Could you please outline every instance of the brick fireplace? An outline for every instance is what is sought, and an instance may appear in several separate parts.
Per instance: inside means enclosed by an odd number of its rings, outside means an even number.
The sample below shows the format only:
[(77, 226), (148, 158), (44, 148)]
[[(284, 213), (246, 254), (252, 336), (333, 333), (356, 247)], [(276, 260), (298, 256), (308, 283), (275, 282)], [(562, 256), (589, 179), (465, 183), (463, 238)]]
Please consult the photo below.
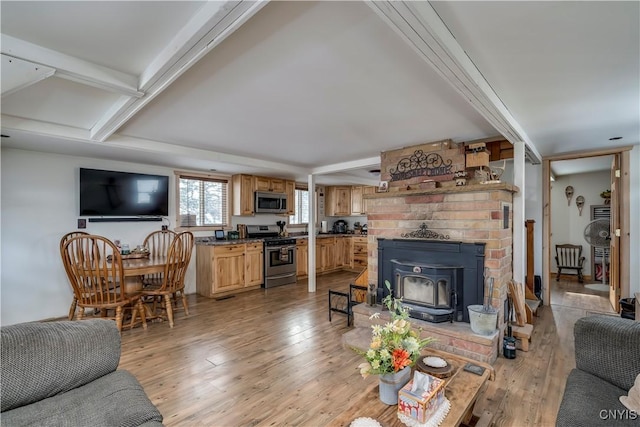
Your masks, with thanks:
[[(389, 278), (388, 266), (379, 264), (379, 241), (384, 252), (388, 242), (417, 241), (455, 247), (464, 244), (482, 251), (483, 265), (475, 267), (494, 279), (493, 292), (489, 299), (491, 305), (499, 310), (497, 338), (480, 338), (470, 330), (466, 306), (472, 304), (482, 304), (482, 298), (487, 292), (482, 278), (478, 279), (477, 270), (473, 279), (464, 275), (467, 297), (462, 296), (462, 318), (457, 313), (453, 322), (432, 323), (418, 322), (439, 339), (435, 347), (492, 363), (497, 356), (505, 324), (504, 317), (508, 283), (512, 278), (512, 210), (513, 194), (518, 191), (515, 186), (503, 183), (479, 183), (473, 180), (467, 185), (455, 187), (454, 171), (465, 170), (463, 150), (447, 141), (383, 153), (381, 180), (389, 181), (388, 192), (364, 195), (367, 210), (369, 282), (382, 289), (384, 280)], [(414, 172), (397, 175), (392, 174), (411, 153), (418, 154), (436, 152), (447, 167), (435, 165), (433, 175), (419, 176)], [(442, 265), (448, 258), (446, 254), (439, 258), (431, 256), (427, 258), (428, 263)], [(357, 322), (366, 322), (367, 316), (355, 314), (355, 326), (369, 326)], [(399, 176), (409, 178), (404, 181), (392, 181)], [(408, 251), (394, 258), (404, 258)], [(460, 264), (457, 260), (452, 266)]]

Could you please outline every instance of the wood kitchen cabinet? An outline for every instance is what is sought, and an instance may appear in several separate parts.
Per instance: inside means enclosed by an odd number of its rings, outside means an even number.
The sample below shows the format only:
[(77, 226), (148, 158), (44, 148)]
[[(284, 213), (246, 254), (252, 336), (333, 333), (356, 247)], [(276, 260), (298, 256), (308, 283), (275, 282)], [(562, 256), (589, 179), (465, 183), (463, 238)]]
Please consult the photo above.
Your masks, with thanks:
[(325, 212), (327, 216), (347, 216), (351, 215), (352, 208), (351, 201), (351, 186), (327, 186), (325, 189)]
[(214, 247), (213, 256), (213, 292), (230, 290), (244, 287), (245, 281), (245, 245), (223, 245)]
[(255, 176), (255, 191), (274, 192), (281, 193), (285, 193), (285, 180), (277, 178), (273, 178), (265, 177)]
[(351, 186), (351, 215), (360, 215), (364, 213), (364, 204), (363, 202), (364, 186)]
[(256, 242), (254, 243), (247, 243), (245, 253), (245, 287), (256, 286), (260, 286), (264, 281), (264, 246), (262, 242)]
[(287, 180), (285, 183), (285, 193), (287, 197), (287, 215), (295, 215), (295, 181), (291, 181)]
[(324, 237), (318, 239), (316, 242), (316, 272), (324, 272), (336, 269), (336, 237)]
[(308, 239), (304, 238), (305, 239), (296, 239), (296, 249), (297, 247), (296, 256), (297, 270), (296, 275), (299, 277), (304, 276), (308, 276)]
[(196, 245), (196, 290), (198, 294), (207, 297), (212, 297), (232, 291), (236, 292), (240, 290), (255, 288), (263, 283), (263, 274), (264, 262), (262, 241), (245, 244), (205, 245)]
[(352, 238), (349, 236), (336, 236), (335, 267), (338, 268), (342, 267), (350, 269), (352, 268), (352, 261), (353, 257), (352, 252)]
[(376, 186), (351, 186), (351, 215), (362, 215), (366, 214), (366, 210), (365, 199), (362, 197), (367, 194), (373, 194), (376, 190)]
[(247, 215), (254, 215), (254, 201), (255, 183), (254, 176), (250, 175), (241, 174), (232, 176), (233, 201), (232, 203), (233, 207), (232, 211), (234, 215), (246, 216)]
[(367, 237), (352, 237), (353, 251), (353, 269), (360, 270), (368, 266), (368, 244)]

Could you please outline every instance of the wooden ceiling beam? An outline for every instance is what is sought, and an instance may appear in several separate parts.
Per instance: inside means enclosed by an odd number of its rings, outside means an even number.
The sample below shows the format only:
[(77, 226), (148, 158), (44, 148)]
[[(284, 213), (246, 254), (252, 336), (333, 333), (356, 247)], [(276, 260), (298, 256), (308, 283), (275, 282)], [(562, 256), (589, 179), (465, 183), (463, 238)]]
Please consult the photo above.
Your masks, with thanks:
[(402, 39), (446, 81), (450, 84), (499, 132), (513, 144), (523, 141), (533, 156), (540, 160), (541, 156), (524, 131), (460, 45), (429, 2), (401, 1), (377, 1), (365, 1)]
[(55, 76), (111, 92), (118, 93), (135, 98), (143, 97), (144, 93), (139, 90), (137, 85), (138, 81), (137, 76), (125, 73), (65, 54), (10, 36), (1, 34), (1, 53), (7, 56), (50, 68), (55, 70)]

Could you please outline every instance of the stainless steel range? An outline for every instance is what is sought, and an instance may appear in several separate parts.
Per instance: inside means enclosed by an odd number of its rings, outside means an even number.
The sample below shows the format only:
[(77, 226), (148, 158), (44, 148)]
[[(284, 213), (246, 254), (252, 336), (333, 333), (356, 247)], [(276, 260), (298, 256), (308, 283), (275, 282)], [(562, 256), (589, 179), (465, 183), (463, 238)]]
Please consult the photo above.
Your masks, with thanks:
[(275, 225), (247, 225), (247, 237), (264, 239), (264, 282), (263, 287), (268, 288), (287, 284), (296, 283), (296, 244), (295, 239), (284, 237), (279, 237), (279, 227)]

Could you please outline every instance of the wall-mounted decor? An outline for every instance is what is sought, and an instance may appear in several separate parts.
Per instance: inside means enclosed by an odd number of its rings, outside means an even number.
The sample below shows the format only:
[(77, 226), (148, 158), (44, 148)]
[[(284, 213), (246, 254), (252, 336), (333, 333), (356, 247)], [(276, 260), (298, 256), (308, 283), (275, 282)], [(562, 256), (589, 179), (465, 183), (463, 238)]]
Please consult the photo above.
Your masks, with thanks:
[(426, 154), (421, 150), (417, 150), (410, 157), (401, 159), (397, 164), (395, 169), (393, 168), (390, 169), (391, 181), (397, 181), (404, 180), (419, 176), (437, 176), (453, 174), (453, 161), (450, 159), (445, 161), (440, 154), (434, 152)]
[(565, 189), (565, 194), (568, 201), (568, 206), (570, 206), (570, 204), (572, 197), (574, 193), (574, 188), (571, 186), (567, 186)]
[(441, 234), (428, 229), (427, 223), (422, 223), (417, 230), (409, 233), (405, 233), (401, 234), (401, 237), (406, 238), (420, 238), (433, 239), (448, 240), (451, 236)]
[(579, 212), (579, 216), (581, 216), (583, 207), (585, 202), (585, 198), (581, 195), (576, 197), (576, 204), (578, 208)]
[(380, 181), (379, 183), (378, 192), (387, 192), (388, 190), (388, 182), (386, 181)]

